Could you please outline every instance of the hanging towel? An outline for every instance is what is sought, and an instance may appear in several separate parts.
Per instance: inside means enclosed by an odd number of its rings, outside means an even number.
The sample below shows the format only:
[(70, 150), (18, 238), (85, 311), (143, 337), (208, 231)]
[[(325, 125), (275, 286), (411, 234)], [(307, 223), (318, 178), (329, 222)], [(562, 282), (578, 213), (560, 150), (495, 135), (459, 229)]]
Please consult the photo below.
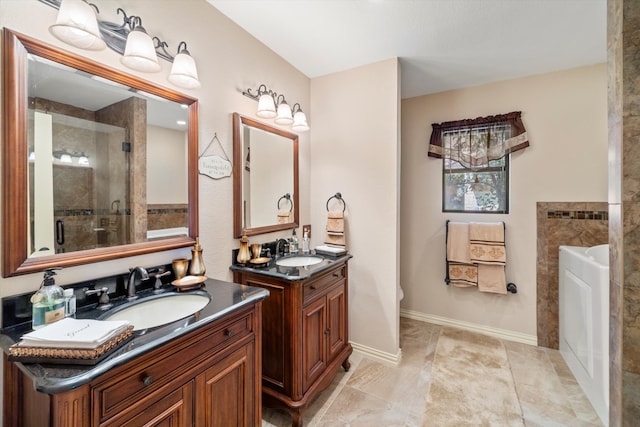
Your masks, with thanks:
[(292, 222), (290, 218), (292, 213), (288, 210), (280, 209), (277, 214), (277, 218), (278, 224), (284, 224)]
[(478, 265), (467, 263), (462, 263), (451, 261), (448, 264), (449, 283), (457, 287), (465, 287), (478, 286)]
[(504, 266), (506, 262), (506, 254), (504, 242), (504, 225), (502, 222), (494, 223), (479, 223), (471, 222), (469, 225), (469, 247), (471, 262), (480, 264), (484, 264)]
[(346, 244), (345, 236), (344, 213), (341, 211), (330, 211), (327, 215), (326, 234), (325, 243), (331, 245), (344, 247)]
[(501, 294), (507, 294), (506, 285), (505, 269), (503, 265), (496, 265), (478, 264), (477, 277), (478, 290), (482, 292), (489, 292)]
[(471, 263), (469, 251), (469, 223), (448, 222), (447, 246), (448, 276), (451, 284), (458, 287), (464, 287), (477, 286), (478, 282), (478, 272), (477, 265)]
[(327, 220), (326, 231), (334, 233), (344, 233), (344, 216), (343, 212), (339, 211), (330, 211), (327, 215)]
[(471, 263), (469, 248), (469, 223), (449, 222), (448, 225), (447, 248), (447, 259), (450, 261), (455, 261), (461, 263)]

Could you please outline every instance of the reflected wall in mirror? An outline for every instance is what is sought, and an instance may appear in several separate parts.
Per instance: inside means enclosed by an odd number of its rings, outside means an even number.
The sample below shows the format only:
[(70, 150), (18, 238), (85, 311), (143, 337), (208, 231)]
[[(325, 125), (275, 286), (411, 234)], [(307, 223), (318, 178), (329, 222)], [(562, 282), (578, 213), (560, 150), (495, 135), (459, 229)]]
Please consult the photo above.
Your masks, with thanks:
[(197, 100), (178, 93), (164, 89), (5, 29), (3, 33), (4, 52), (3, 109), (6, 113), (3, 125), (3, 276), (39, 271), (50, 266), (69, 266), (192, 245), (198, 232), (197, 205)]
[(238, 238), (244, 233), (254, 235), (295, 228), (299, 225), (298, 182), (298, 135), (273, 127), (234, 112), (233, 117), (233, 135), (234, 163), (233, 167), (234, 187), (234, 237)]

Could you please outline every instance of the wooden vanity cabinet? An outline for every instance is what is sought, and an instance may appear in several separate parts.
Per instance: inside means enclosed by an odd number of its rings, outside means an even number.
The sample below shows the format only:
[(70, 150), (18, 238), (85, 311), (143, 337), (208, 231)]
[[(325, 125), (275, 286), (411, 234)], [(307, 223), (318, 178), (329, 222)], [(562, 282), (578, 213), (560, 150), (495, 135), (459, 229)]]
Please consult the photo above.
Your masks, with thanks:
[(91, 426), (109, 427), (116, 426), (261, 426), (261, 397), (259, 383), (261, 372), (261, 318), (262, 300), (250, 306), (242, 308), (152, 351), (111, 370), (77, 389), (50, 395), (35, 391), (30, 379), (14, 364), (5, 359), (5, 375), (9, 375), (11, 382), (5, 381), (5, 393), (4, 426), (9, 427), (47, 426), (66, 427)]
[(263, 401), (265, 406), (285, 409), (290, 412), (294, 426), (302, 426), (302, 414), (307, 407), (332, 381), (341, 365), (346, 370), (350, 369), (349, 356), (353, 352), (348, 340), (348, 271), (347, 260), (337, 262), (328, 269), (304, 280), (289, 280), (245, 270), (234, 270), (234, 281), (241, 284), (268, 289), (271, 295), (264, 301), (263, 318), (263, 345), (262, 349), (263, 365), (262, 373)]

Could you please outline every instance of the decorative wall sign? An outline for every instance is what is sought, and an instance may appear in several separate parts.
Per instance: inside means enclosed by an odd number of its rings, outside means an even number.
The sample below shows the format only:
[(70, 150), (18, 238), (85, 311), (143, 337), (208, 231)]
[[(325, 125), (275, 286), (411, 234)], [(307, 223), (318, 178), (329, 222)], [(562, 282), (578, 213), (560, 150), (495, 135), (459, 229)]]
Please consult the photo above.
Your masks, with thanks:
[[(199, 173), (210, 177), (214, 179), (218, 179), (231, 176), (232, 172), (232, 165), (225, 151), (216, 134), (214, 136), (198, 159), (198, 165)], [(204, 155), (215, 140), (222, 151), (224, 158), (217, 155), (204, 156)]]

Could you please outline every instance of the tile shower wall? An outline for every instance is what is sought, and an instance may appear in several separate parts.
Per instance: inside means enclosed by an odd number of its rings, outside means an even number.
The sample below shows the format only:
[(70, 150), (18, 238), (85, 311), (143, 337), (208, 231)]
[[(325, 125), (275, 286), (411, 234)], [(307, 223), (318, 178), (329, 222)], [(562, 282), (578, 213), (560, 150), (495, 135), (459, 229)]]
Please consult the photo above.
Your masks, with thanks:
[(617, 426), (637, 425), (640, 413), (640, 159), (640, 87), (638, 80), (640, 73), (640, 3), (636, 0), (608, 0), (607, 47), (609, 86), (608, 91), (609, 161), (610, 264), (610, 425)]
[(188, 206), (185, 204), (149, 204), (147, 209), (148, 221), (148, 230), (158, 230), (170, 228), (186, 227), (188, 223), (187, 212), (188, 214)]
[(580, 246), (591, 246), (608, 243), (608, 204), (604, 202), (537, 202), (537, 331), (538, 345), (558, 350), (559, 342), (559, 317), (558, 270), (559, 246), (563, 245)]

